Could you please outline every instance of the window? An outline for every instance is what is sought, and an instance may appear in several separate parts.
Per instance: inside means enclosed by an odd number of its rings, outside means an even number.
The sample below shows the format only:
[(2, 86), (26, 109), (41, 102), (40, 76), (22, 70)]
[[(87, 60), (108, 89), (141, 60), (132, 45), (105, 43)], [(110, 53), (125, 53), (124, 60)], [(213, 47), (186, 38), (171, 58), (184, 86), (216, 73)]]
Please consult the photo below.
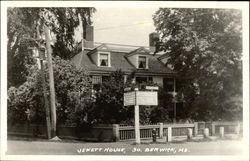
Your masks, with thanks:
[(174, 79), (172, 78), (164, 78), (163, 83), (163, 85), (164, 89), (168, 91), (169, 92), (174, 92)]
[(92, 76), (92, 84), (94, 85), (98, 84), (102, 84), (103, 82), (108, 81), (110, 80), (110, 76)]
[(109, 66), (109, 54), (101, 53), (100, 52), (99, 58), (100, 62), (100, 66)]
[(110, 80), (110, 76), (102, 76), (102, 82), (106, 82)]
[(102, 77), (100, 76), (92, 76), (92, 84), (101, 84), (102, 80)]
[(152, 77), (148, 77), (148, 80), (149, 82), (153, 82), (153, 78)]
[(180, 91), (182, 87), (182, 85), (181, 80), (177, 79), (176, 80), (176, 92)]
[(138, 61), (138, 68), (142, 69), (146, 69), (146, 56), (139, 56)]
[(102, 77), (100, 76), (92, 76), (92, 80), (93, 90), (95, 91), (99, 91), (100, 90), (100, 86), (102, 81)]
[(147, 82), (147, 77), (136, 77), (136, 83), (140, 83)]
[(152, 77), (136, 77), (136, 83), (141, 84), (139, 83), (148, 82), (153, 82), (153, 81)]

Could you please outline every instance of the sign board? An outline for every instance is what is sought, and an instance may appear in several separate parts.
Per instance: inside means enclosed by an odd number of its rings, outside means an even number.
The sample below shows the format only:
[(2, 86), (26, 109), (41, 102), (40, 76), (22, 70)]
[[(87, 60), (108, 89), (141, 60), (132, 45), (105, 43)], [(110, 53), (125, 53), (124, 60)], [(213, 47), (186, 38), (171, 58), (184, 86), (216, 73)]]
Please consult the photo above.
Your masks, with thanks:
[(128, 92), (124, 93), (124, 106), (135, 105), (158, 105), (158, 92), (156, 91), (131, 91), (133, 92)]
[(124, 89), (125, 92), (130, 91), (131, 91), (131, 87), (128, 87)]
[[(134, 116), (135, 128), (135, 135), (136, 143), (139, 144), (140, 144), (140, 133), (139, 116), (139, 105), (158, 105), (158, 92), (152, 90), (158, 90), (158, 88), (152, 87), (147, 88), (151, 90), (152, 91), (138, 91), (138, 88), (133, 91), (127, 92), (124, 93), (124, 106), (134, 105), (134, 110), (135, 118)], [(128, 87), (125, 91), (129, 90)]]
[(136, 101), (135, 103), (135, 91), (130, 91), (132, 92), (128, 92), (124, 93), (124, 106), (126, 106), (135, 105)]
[(136, 93), (136, 97), (137, 105), (156, 105), (154, 106), (158, 105), (158, 95), (157, 91), (137, 91)]
[(159, 90), (159, 87), (155, 86), (146, 86), (146, 89), (149, 90)]

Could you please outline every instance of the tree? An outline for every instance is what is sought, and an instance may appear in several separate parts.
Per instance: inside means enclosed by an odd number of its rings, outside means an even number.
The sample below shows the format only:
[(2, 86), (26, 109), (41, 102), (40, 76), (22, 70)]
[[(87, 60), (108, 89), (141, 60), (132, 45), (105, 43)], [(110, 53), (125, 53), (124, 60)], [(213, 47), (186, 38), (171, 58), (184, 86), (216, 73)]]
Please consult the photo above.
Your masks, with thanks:
[(40, 35), (43, 35), (43, 25), (45, 24), (49, 26), (52, 32), (55, 37), (55, 42), (53, 48), (53, 54), (61, 57), (65, 59), (69, 59), (76, 53), (77, 47), (77, 43), (74, 39), (74, 31), (77, 26), (79, 26), (79, 18), (83, 20), (84, 24), (86, 23), (91, 24), (91, 17), (95, 9), (93, 8), (8, 8), (7, 13), (7, 25), (8, 29), (7, 33), (8, 39), (7, 49), (8, 55), (8, 87), (13, 86), (17, 87), (26, 81), (26, 77), (28, 73), (28, 69), (27, 65), (35, 64), (32, 60), (32, 54), (29, 53), (29, 47), (34, 46), (34, 41), (31, 41), (30, 38), (38, 38), (37, 31), (37, 26), (39, 29)]
[(74, 55), (78, 54), (77, 51), (78, 43), (74, 41), (75, 28), (79, 26), (81, 21), (83, 22), (82, 25), (84, 32), (86, 29), (86, 25), (91, 25), (92, 23), (91, 18), (94, 12), (96, 11), (95, 8), (50, 8), (49, 7), (48, 12), (54, 16), (58, 18), (55, 21), (58, 23), (52, 23), (52, 31), (56, 36), (56, 41), (53, 47), (53, 54), (62, 57), (60, 58), (68, 59), (72, 58)]
[(224, 119), (229, 120), (242, 119), (242, 67), (241, 63), (242, 45), (242, 36), (241, 11), (232, 9), (182, 9), (160, 8), (153, 16), (154, 22), (157, 30), (161, 36), (161, 43), (156, 47), (160, 51), (164, 51), (170, 56), (166, 64), (172, 64), (174, 68), (179, 74), (181, 78), (186, 78), (182, 80), (183, 87), (182, 90), (185, 96), (185, 105), (188, 106), (186, 116), (199, 120), (203, 119), (208, 120), (213, 120)]
[[(64, 124), (76, 125), (81, 124), (85, 122), (84, 118), (87, 114), (89, 109), (88, 108), (93, 101), (91, 94), (91, 81), (86, 71), (82, 69), (78, 69), (72, 64), (68, 61), (62, 59), (58, 57), (53, 58), (54, 68), (55, 86), (55, 90), (57, 97), (57, 102), (56, 102), (58, 118), (58, 124)], [(28, 120), (26, 113), (28, 109), (31, 113), (30, 118), (32, 123), (40, 124), (45, 123), (45, 115), (44, 102), (42, 94), (41, 78), (41, 74), (39, 70), (36, 65), (32, 65), (34, 66), (30, 66), (27, 81), (18, 87), (19, 88), (13, 87), (9, 88), (8, 93), (8, 119), (9, 123), (24, 123)], [(49, 87), (47, 81), (47, 94), (49, 98)], [(48, 77), (47, 67), (45, 70), (47, 74), (46, 77), (47, 79)]]
[(23, 37), (28, 35), (32, 37), (35, 35), (34, 29), (36, 18), (37, 20), (39, 16), (38, 14), (38, 10), (35, 8), (29, 9), (31, 10), (26, 10), (22, 8), (8, 8), (7, 15), (7, 29), (8, 27), (7, 34), (8, 38), (7, 51), (7, 56), (8, 62), (7, 66), (8, 74), (8, 87), (13, 86), (18, 86), (25, 82), (26, 81), (26, 77), (28, 73), (28, 69), (27, 65), (30, 64), (34, 64), (32, 57), (32, 55), (27, 52), (27, 48), (29, 47), (29, 41), (22, 39), (25, 38)]
[[(135, 75), (135, 72), (132, 72), (129, 76), (125, 84), (123, 79), (124, 73), (120, 70), (117, 71), (113, 72), (107, 77), (110, 77), (101, 83), (96, 89), (95, 100), (92, 105), (92, 106), (88, 108), (92, 110), (91, 111), (88, 116), (88, 122), (95, 123), (102, 123), (109, 124), (113, 123), (128, 124), (134, 124), (134, 106), (124, 106), (124, 88), (129, 87), (133, 89), (138, 88), (141, 90), (145, 90), (145, 86), (157, 86), (157, 84), (150, 82), (144, 82), (139, 84), (133, 83), (133, 79)], [(159, 101), (159, 106), (140, 106), (140, 123), (143, 124), (155, 123), (162, 122), (166, 122), (170, 121), (168, 113), (168, 108), (167, 103), (172, 101), (171, 97), (162, 89), (160, 89), (158, 97)]]
[(131, 114), (132, 110), (128, 108), (123, 106), (123, 97), (124, 89), (125, 85), (123, 77), (124, 73), (120, 70), (111, 73), (108, 80), (104, 81), (101, 85), (100, 83), (100, 88), (101, 89), (97, 90), (95, 102), (92, 109), (93, 109), (92, 113), (89, 117), (89, 119), (93, 121), (91, 122), (102, 123), (121, 123), (122, 121), (126, 121), (130, 119), (133, 115)]
[(171, 120), (169, 116), (170, 115), (169, 112), (172, 106), (171, 105), (173, 104), (172, 99), (173, 101), (173, 96), (166, 91), (166, 90), (161, 87), (159, 87), (158, 96), (158, 106), (153, 106), (149, 117), (150, 118), (150, 122), (152, 123), (167, 122), (171, 122)]

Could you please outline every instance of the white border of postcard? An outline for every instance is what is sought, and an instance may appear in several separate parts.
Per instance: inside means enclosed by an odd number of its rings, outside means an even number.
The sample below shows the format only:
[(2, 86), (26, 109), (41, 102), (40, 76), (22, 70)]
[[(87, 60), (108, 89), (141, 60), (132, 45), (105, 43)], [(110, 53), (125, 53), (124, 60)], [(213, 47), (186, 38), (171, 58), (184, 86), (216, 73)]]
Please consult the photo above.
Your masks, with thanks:
[[(222, 2), (216, 1), (212, 2), (206, 1), (5, 1), (1, 3), (1, 118), (1, 156), (1, 160), (249, 160), (249, 91), (249, 2)], [(5, 152), (7, 149), (7, 101), (7, 35), (7, 7), (81, 7), (94, 7), (99, 8), (104, 7), (109, 8), (118, 7), (137, 8), (164, 7), (173, 8), (171, 7), (180, 8), (233, 8), (242, 10), (243, 18), (242, 16), (243, 30), (243, 103), (244, 110), (243, 115), (243, 129), (244, 127), (243, 141), (244, 145), (242, 147), (244, 154), (240, 156), (224, 156), (220, 155), (216, 156), (205, 156), (201, 155), (197, 156), (126, 156), (102, 156), (98, 155), (94, 156), (78, 155), (62, 155), (58, 156), (54, 155), (6, 155)]]

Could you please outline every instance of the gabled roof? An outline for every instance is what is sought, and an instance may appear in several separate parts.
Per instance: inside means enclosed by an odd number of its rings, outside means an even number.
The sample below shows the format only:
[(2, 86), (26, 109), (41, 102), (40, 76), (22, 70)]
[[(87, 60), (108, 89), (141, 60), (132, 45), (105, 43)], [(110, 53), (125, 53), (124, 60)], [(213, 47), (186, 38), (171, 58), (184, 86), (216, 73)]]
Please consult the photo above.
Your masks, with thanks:
[(127, 56), (127, 57), (137, 54), (141, 54), (146, 55), (150, 54), (150, 51), (145, 48), (146, 47), (142, 47), (138, 48), (130, 52)]
[(101, 67), (97, 66), (91, 58), (87, 51), (83, 51), (85, 52), (81, 52), (75, 56), (72, 60), (73, 64), (75, 64), (77, 68), (83, 68), (89, 71), (103, 71), (110, 72), (115, 71), (120, 69), (125, 72), (130, 72), (134, 70), (134, 69), (133, 65), (129, 63), (129, 62), (126, 57), (125, 59), (126, 53), (118, 52), (111, 52), (111, 67)]
[(110, 52), (112, 50), (105, 44), (100, 44), (102, 45), (98, 46), (89, 52), (88, 51), (88, 55), (92, 55), (91, 54), (96, 52), (99, 51), (106, 51)]
[[(97, 51), (98, 47), (90, 51), (83, 51), (76, 55), (72, 60), (73, 64), (75, 64), (77, 68), (83, 68), (93, 74), (96, 73), (108, 73), (122, 69), (121, 70), (126, 73), (130, 73), (134, 71), (138, 74), (145, 75), (164, 75), (175, 74), (177, 73), (169, 68), (158, 59), (160, 55), (155, 55), (154, 57), (151, 53), (150, 55), (148, 50), (142, 47), (132, 51), (133, 52), (122, 52), (110, 51), (111, 61), (111, 67), (101, 67), (97, 66), (91, 58), (90, 54), (94, 51), (93, 50)], [(133, 65), (130, 62), (127, 57), (131, 54), (139, 54), (136, 52), (147, 54), (148, 56), (148, 69), (138, 69)], [(108, 50), (108, 46), (106, 44), (104, 45), (99, 46), (100, 50), (104, 49), (101, 47), (107, 47), (106, 49)]]
[[(151, 49), (150, 48), (146, 46), (142, 46), (130, 45), (119, 44), (111, 43), (106, 43), (94, 42), (94, 47), (93, 49), (91, 48), (84, 48), (87, 50), (91, 50), (91, 51), (100, 46), (103, 45), (104, 45), (108, 46), (109, 50), (117, 52), (131, 52), (141, 47), (143, 47), (147, 50)], [(159, 51), (161, 52), (158, 52), (154, 55), (162, 55), (166, 52), (163, 51)], [(80, 51), (82, 47), (82, 44), (80, 43), (78, 43), (77, 47)]]
[(111, 51), (111, 49), (105, 44), (103, 44), (95, 48), (96, 50), (105, 51)]

